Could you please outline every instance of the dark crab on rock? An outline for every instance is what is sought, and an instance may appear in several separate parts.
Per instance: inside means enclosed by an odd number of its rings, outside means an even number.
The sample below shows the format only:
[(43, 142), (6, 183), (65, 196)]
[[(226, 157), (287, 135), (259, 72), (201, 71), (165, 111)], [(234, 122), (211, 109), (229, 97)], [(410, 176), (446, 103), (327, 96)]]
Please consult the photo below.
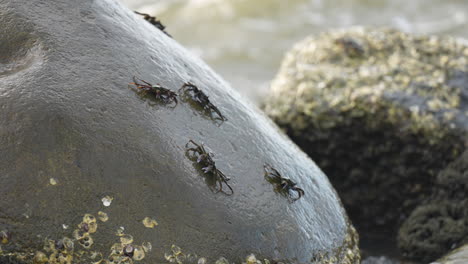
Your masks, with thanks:
[(176, 93), (168, 89), (163, 87), (158, 84), (157, 85), (153, 85), (143, 80), (138, 80), (144, 83), (141, 83), (138, 82), (136, 77), (133, 77), (133, 83), (130, 83), (130, 85), (134, 85), (136, 88), (137, 93), (141, 94), (142, 95), (149, 95), (153, 98), (162, 103), (165, 105), (171, 105), (173, 108), (177, 106), (178, 102)]
[(164, 33), (168, 36), (172, 38), (172, 36), (165, 31), (165, 29), (166, 27), (162, 24), (160, 20), (159, 20), (155, 17), (145, 13), (141, 13), (136, 11), (133, 12), (139, 15), (144, 17), (143, 18), (151, 24), (153, 25)]
[[(265, 175), (265, 179), (270, 183), (274, 185), (275, 191), (287, 197), (291, 203), (296, 201), (304, 195), (304, 191), (300, 188), (296, 186), (297, 184), (291, 180), (287, 178), (282, 177), (280, 173), (276, 169), (272, 168), (269, 164), (265, 164), (264, 167)], [(292, 195), (291, 192), (296, 192), (296, 195)]]
[(203, 110), (212, 120), (217, 121), (223, 122), (227, 120), (225, 116), (221, 114), (220, 110), (214, 105), (210, 101), (208, 96), (195, 85), (189, 82), (187, 82), (179, 89), (179, 93), (182, 94), (183, 98), (187, 99), (193, 102), (203, 109)]
[[(234, 193), (232, 187), (227, 182), (231, 179), (226, 176), (219, 170), (217, 168), (212, 158), (214, 156), (213, 153), (206, 151), (206, 150), (203, 144), (198, 144), (193, 141), (194, 140), (190, 140), (186, 145), (186, 153), (189, 158), (194, 161), (201, 166), (202, 172), (207, 176), (212, 176), (215, 183), (220, 187), (216, 189), (216, 192), (222, 192), (228, 195), (232, 195)], [(230, 192), (223, 191), (223, 183), (229, 188)]]

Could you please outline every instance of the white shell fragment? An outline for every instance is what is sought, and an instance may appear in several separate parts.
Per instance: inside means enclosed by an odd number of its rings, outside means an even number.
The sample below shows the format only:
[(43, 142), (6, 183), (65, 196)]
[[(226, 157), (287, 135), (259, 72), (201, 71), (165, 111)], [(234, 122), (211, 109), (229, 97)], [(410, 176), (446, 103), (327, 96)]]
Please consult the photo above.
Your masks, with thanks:
[(114, 197), (106, 196), (101, 199), (104, 206), (109, 207), (111, 205), (113, 198)]

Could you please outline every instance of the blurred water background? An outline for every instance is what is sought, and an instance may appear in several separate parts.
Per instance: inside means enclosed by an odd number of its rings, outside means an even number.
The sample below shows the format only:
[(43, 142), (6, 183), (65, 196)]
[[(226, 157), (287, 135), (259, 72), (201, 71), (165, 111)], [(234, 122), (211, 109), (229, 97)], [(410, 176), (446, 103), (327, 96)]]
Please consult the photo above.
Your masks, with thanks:
[(359, 25), (392, 27), (409, 33), (424, 34), (449, 35), (468, 39), (468, 0), (120, 0), (126, 5), (134, 10), (151, 14), (161, 20), (169, 32), (176, 40), (199, 56), (210, 65), (236, 89), (257, 103), (267, 91), (269, 83), (275, 75), (285, 53), (293, 44), (310, 35), (319, 33), (334, 28), (343, 28)]

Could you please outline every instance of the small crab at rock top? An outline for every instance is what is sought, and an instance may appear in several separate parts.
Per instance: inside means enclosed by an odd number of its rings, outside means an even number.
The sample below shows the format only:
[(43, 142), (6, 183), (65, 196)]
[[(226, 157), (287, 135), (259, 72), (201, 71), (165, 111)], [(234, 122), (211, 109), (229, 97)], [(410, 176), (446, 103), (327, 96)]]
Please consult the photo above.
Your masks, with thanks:
[(208, 96), (195, 85), (189, 82), (185, 82), (178, 92), (181, 93), (187, 98), (199, 106), (209, 115), (212, 120), (218, 120), (222, 122), (226, 121), (228, 119), (222, 115), (219, 109), (211, 103)]
[[(135, 77), (133, 77), (133, 83), (130, 83), (130, 85), (134, 85), (136, 87), (137, 93), (145, 95), (149, 95), (155, 99), (161, 102), (165, 105), (171, 105), (172, 108), (176, 107), (178, 103), (177, 97), (176, 93), (170, 90), (159, 85), (153, 85), (143, 80), (139, 80)], [(137, 81), (139, 81), (143, 82), (141, 83)]]
[[(204, 174), (214, 177), (215, 182), (220, 187), (216, 189), (216, 192), (222, 192), (227, 195), (231, 195), (234, 193), (232, 187), (227, 182), (231, 179), (226, 176), (219, 170), (217, 168), (212, 158), (214, 156), (211, 152), (207, 152), (203, 144), (196, 144), (193, 140), (189, 140), (189, 142), (185, 145), (186, 149), (186, 153), (189, 158), (194, 161), (202, 167), (201, 169)], [(229, 188), (230, 192), (223, 191), (223, 183)]]
[(350, 57), (360, 57), (364, 55), (365, 54), (365, 50), (363, 46), (356, 40), (352, 38), (348, 37), (343, 37), (335, 40), (335, 44), (336, 44), (342, 47), (346, 54)]
[(143, 18), (151, 24), (158, 28), (160, 30), (168, 36), (172, 38), (172, 36), (165, 31), (165, 27), (166, 28), (157, 18), (152, 16), (148, 14), (142, 13), (135, 11), (133, 11), (137, 14), (143, 16)]
[[(275, 191), (287, 197), (291, 203), (296, 201), (301, 198), (305, 194), (303, 190), (295, 185), (298, 185), (291, 180), (287, 178), (282, 177), (280, 173), (276, 169), (272, 168), (269, 164), (264, 164), (264, 168), (265, 176), (264, 176), (267, 181), (275, 186)], [(295, 198), (290, 192), (296, 192)]]

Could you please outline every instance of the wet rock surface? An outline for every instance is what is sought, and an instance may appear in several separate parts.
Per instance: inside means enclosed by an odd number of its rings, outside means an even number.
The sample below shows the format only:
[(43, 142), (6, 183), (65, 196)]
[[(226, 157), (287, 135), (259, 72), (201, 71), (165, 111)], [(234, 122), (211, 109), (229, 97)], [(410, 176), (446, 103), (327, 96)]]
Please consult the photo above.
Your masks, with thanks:
[[(347, 211), (362, 237), (371, 234), (382, 234), (382, 240), (395, 240), (400, 226), (416, 208), (434, 195), (433, 186), (438, 180), (437, 175), (461, 155), (465, 148), (467, 121), (468, 62), (466, 58), (468, 51), (467, 46), (459, 40), (446, 37), (414, 36), (392, 30), (355, 28), (347, 31), (336, 31), (309, 38), (299, 43), (286, 55), (279, 73), (272, 83), (271, 96), (265, 101), (264, 108), (267, 113), (327, 174), (340, 195)], [(423, 246), (414, 246), (410, 249), (417, 255), (426, 251)], [(442, 203), (437, 210), (451, 210), (446, 208), (447, 203)], [(407, 257), (417, 260), (418, 256), (411, 254)], [(401, 243), (404, 253), (409, 250)], [(452, 190), (457, 187), (449, 185), (447, 189)]]
[(463, 264), (468, 263), (468, 246), (466, 243), (465, 245), (461, 247), (454, 250), (439, 260), (435, 261), (430, 264)]
[[(239, 264), (251, 252), (259, 259), (281, 260), (285, 263), (308, 263), (315, 258), (317, 263), (358, 263), (357, 235), (348, 222), (337, 195), (325, 176), (311, 160), (278, 131), (270, 121), (229, 88), (226, 83), (202, 62), (140, 16), (112, 1), (31, 1), (15, 0), (0, 2), (0, 157), (0, 229), (12, 234), (1, 242), (2, 261), (14, 257), (14, 261), (62, 263), (94, 262), (98, 263), (165, 262), (212, 263), (222, 257)], [(220, 126), (183, 101), (173, 108), (145, 99), (127, 86), (135, 76), (175, 92), (187, 81), (196, 84), (227, 119)], [(188, 140), (205, 143), (218, 169), (228, 177), (235, 194), (229, 196), (212, 190), (205, 181), (205, 176), (214, 174), (197, 168), (185, 153)], [(271, 185), (264, 180), (263, 163), (271, 164), (286, 177), (293, 179), (305, 192), (305, 196), (293, 204), (273, 191)]]

